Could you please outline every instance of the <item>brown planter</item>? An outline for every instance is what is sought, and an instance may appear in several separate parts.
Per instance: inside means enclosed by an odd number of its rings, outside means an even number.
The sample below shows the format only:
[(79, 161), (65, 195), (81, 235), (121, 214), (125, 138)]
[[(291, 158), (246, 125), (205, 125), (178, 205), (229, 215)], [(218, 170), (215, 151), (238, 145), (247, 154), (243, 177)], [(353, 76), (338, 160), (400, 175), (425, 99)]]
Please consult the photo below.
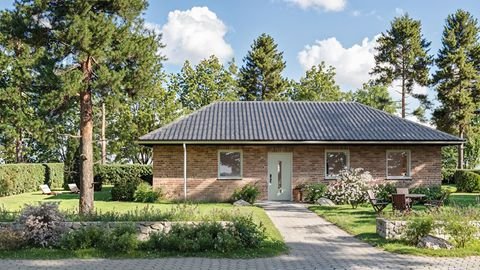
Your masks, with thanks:
[(303, 194), (302, 189), (298, 188), (294, 188), (293, 191), (293, 200), (296, 202), (302, 202), (303, 200)]

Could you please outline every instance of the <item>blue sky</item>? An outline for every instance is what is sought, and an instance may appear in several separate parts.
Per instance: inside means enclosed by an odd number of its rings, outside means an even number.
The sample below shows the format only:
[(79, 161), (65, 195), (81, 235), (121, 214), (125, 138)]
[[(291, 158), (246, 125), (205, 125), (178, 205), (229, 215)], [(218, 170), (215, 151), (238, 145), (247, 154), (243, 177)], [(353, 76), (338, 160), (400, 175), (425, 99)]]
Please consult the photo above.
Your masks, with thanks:
[[(284, 75), (296, 80), (311, 66), (323, 60), (337, 69), (337, 81), (344, 90), (352, 90), (360, 86), (368, 77), (368, 72), (373, 64), (374, 44), (374, 37), (388, 29), (390, 23), (393, 18), (407, 12), (414, 18), (421, 20), (425, 37), (432, 42), (430, 54), (436, 54), (440, 46), (442, 32), (445, 18), (458, 9), (464, 9), (472, 13), (476, 18), (480, 18), (480, 4), (478, 0), (407, 0), (403, 1), (385, 0), (225, 0), (167, 0), (155, 1), (151, 0), (145, 15), (146, 22), (152, 27), (163, 33), (167, 47), (163, 52), (169, 59), (165, 66), (167, 72), (177, 72), (186, 59), (195, 62), (214, 53), (225, 62), (234, 57), (238, 66), (242, 66), (242, 60), (254, 39), (263, 32), (270, 34), (277, 41), (279, 48), (283, 52), (287, 65)], [(427, 93), (433, 98), (435, 93), (430, 89), (418, 87), (418, 91)], [(12, 1), (0, 1), (0, 9), (10, 6)], [(397, 96), (393, 88), (392, 95)]]

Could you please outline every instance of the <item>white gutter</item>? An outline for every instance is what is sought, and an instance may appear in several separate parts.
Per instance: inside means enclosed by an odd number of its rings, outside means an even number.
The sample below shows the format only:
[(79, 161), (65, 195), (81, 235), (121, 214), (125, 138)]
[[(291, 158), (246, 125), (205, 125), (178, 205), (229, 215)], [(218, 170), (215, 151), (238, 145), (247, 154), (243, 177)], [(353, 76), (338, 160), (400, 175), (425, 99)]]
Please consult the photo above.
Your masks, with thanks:
[(187, 152), (186, 145), (187, 144), (183, 143), (184, 157), (184, 176), (184, 199), (186, 202), (187, 198)]
[[(403, 145), (408, 144), (426, 145), (424, 144), (433, 145), (458, 145), (463, 143), (463, 141), (189, 141), (188, 144), (254, 144), (258, 145), (281, 144), (290, 144), (294, 145), (301, 144), (305, 144), (309, 145), (314, 144), (353, 144), (357, 145), (368, 144), (375, 144), (392, 145), (399, 144)], [(151, 140), (147, 140), (143, 141), (136, 141), (137, 144), (146, 145), (171, 144), (184, 144), (184, 141), (171, 141), (157, 140), (159, 141)]]

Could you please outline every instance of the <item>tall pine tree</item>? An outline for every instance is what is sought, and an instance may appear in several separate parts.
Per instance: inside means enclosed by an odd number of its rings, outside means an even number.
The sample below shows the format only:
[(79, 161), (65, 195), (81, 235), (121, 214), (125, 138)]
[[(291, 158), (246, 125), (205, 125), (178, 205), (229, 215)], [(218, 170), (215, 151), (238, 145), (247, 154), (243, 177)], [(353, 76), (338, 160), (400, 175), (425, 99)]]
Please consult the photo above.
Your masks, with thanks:
[[(479, 35), (480, 31), (477, 22), (470, 13), (459, 9), (456, 13), (448, 16), (444, 29), (442, 39), (442, 46), (435, 61), (438, 68), (433, 78), (438, 99), (442, 103), (434, 112), (433, 117), (434, 121), (439, 129), (457, 135), (462, 138), (469, 137), (469, 132), (473, 137), (474, 128), (472, 124), (475, 109), (479, 105), (480, 67), (478, 64), (480, 60), (476, 54), (480, 48)], [(463, 145), (458, 147), (458, 167), (463, 168), (464, 164)]]
[(141, 16), (147, 5), (146, 0), (99, 0), (95, 1), (69, 0), (62, 1), (46, 0), (20, 0), (16, 3), (14, 12), (20, 15), (28, 26), (26, 31), (18, 35), (35, 46), (46, 49), (50, 58), (56, 62), (55, 75), (60, 83), (58, 88), (52, 86), (52, 90), (43, 94), (43, 98), (56, 107), (50, 112), (57, 114), (78, 102), (80, 119), (80, 167), (81, 189), (79, 206), (81, 214), (93, 211), (93, 121), (94, 103), (99, 102), (106, 96), (120, 96), (123, 92), (132, 96), (143, 91), (151, 91), (159, 86), (161, 78), (161, 62), (163, 58), (157, 54), (159, 46), (159, 37), (145, 29)]
[[(401, 114), (402, 118), (406, 118), (406, 100), (409, 95), (419, 100), (423, 106), (428, 106), (427, 95), (413, 93), (414, 85), (427, 86), (429, 82), (429, 68), (433, 61), (431, 56), (428, 55), (430, 43), (425, 40), (421, 33), (421, 22), (413, 19), (407, 15), (395, 18), (391, 24), (391, 28), (381, 35), (377, 41), (378, 45), (376, 49), (378, 53), (374, 56), (376, 64), (371, 73), (378, 76), (378, 83), (386, 85), (390, 85), (395, 81), (400, 81), (401, 91)], [(421, 109), (417, 109), (416, 112), (421, 112)]]
[(288, 81), (282, 77), (282, 72), (286, 66), (283, 56), (283, 52), (278, 52), (277, 45), (272, 37), (264, 33), (257, 38), (252, 45), (250, 50), (247, 55), (243, 60), (244, 64), (240, 69), (239, 78), (239, 83), (240, 89), (239, 94), (239, 98), (246, 101), (261, 100), (280, 100), (285, 99), (285, 92), (288, 85)]

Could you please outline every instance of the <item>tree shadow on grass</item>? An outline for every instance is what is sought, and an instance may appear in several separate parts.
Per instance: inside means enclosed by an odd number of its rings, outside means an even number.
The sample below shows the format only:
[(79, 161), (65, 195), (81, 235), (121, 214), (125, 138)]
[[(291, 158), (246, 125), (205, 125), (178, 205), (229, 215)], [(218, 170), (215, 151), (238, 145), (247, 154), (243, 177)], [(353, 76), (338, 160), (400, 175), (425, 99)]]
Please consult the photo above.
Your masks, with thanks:
[[(80, 196), (79, 194), (71, 193), (61, 193), (63, 194), (59, 194), (52, 196), (47, 197), (43, 200), (58, 200), (62, 201), (63, 200), (78, 200)], [(106, 190), (103, 190), (99, 192), (94, 192), (94, 200), (97, 201), (111, 201), (111, 196), (110, 189)]]

